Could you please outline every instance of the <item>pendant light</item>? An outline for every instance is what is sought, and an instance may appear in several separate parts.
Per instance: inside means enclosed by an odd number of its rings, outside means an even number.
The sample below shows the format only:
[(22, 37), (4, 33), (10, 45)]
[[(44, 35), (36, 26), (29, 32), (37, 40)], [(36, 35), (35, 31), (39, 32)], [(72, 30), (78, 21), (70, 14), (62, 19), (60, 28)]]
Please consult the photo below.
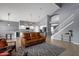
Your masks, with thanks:
[(10, 26), (9, 20), (10, 14), (9, 12), (8, 14), (8, 26)]

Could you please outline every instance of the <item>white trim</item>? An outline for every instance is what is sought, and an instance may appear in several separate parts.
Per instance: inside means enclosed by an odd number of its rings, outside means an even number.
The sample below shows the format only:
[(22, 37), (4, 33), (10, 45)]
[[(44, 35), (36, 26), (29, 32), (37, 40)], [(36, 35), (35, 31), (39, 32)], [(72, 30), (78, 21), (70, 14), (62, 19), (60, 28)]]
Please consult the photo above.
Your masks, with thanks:
[[(79, 45), (79, 42), (77, 42), (72, 41), (70, 42), (76, 45)], [(60, 39), (53, 39), (56, 40), (62, 40)], [(68, 42), (69, 41), (63, 40), (64, 41)], [(53, 40), (52, 38), (51, 40)]]
[(78, 42), (70, 41), (74, 44), (79, 45), (79, 43)]

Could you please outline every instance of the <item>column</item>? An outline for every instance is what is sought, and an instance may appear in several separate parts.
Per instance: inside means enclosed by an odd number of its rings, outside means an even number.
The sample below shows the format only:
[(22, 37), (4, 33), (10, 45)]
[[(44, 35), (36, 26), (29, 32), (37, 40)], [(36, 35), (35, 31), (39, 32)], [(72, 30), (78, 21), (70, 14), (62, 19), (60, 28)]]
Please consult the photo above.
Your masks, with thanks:
[(48, 14), (47, 17), (47, 35), (48, 39), (51, 39), (51, 22), (50, 24), (51, 20), (51, 18)]

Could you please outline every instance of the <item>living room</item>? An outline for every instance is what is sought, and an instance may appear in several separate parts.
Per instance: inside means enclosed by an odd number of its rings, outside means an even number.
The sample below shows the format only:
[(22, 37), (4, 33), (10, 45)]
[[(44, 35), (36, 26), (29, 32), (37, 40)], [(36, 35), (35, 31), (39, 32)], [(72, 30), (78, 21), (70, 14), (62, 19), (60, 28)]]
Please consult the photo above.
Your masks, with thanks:
[(79, 39), (78, 33), (79, 35), (78, 31), (79, 29), (78, 27), (79, 23), (78, 25), (79, 19), (78, 21), (79, 17), (78, 19), (79, 12), (78, 14), (79, 10), (79, 3), (0, 3), (0, 56), (79, 56), (79, 50), (78, 52), (79, 46), (79, 42), (78, 37)]

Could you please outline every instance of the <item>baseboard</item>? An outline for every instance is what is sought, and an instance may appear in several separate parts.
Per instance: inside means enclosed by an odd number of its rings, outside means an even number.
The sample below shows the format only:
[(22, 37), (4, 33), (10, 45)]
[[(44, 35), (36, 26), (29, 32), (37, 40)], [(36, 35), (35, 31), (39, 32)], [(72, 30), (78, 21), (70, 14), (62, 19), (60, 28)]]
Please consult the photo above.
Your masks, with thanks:
[[(71, 43), (76, 44), (76, 45), (79, 45), (79, 43), (78, 42), (71, 41)], [(68, 42), (68, 41), (65, 40), (62, 40)], [(59, 40), (59, 39), (55, 39), (55, 40)], [(53, 40), (52, 38), (51, 40)], [(60, 39), (61, 40), (61, 39)]]
[(72, 41), (73, 44), (79, 45), (79, 43), (77, 42)]

